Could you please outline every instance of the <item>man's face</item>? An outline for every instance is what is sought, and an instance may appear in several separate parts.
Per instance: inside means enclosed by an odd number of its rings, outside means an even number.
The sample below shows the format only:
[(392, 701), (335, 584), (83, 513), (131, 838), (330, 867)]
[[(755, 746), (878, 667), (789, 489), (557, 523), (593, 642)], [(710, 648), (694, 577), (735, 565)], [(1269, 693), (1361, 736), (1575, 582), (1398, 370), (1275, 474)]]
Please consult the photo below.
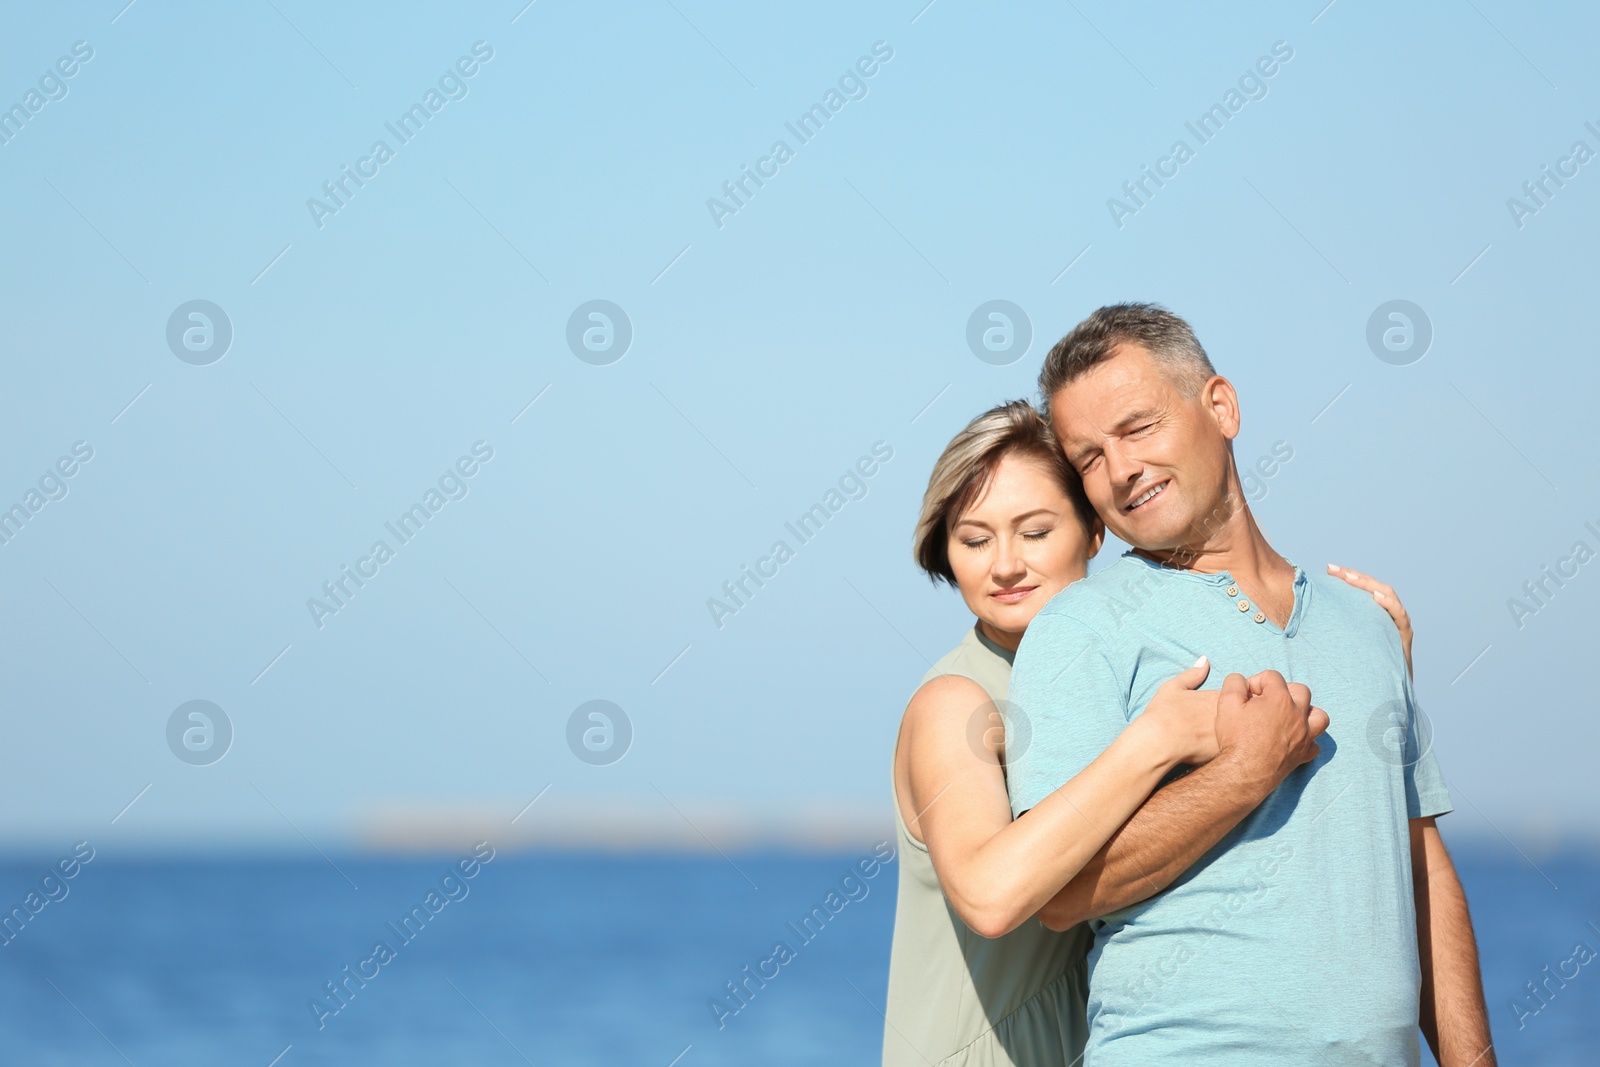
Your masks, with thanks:
[(1232, 389), (1224, 379), (1212, 378), (1197, 396), (1189, 399), (1143, 346), (1125, 343), (1107, 360), (1055, 393), (1050, 404), (1053, 425), (1069, 460), (1081, 475), (1087, 496), (1110, 530), (1133, 547), (1165, 551), (1201, 543), (1230, 516), (1233, 504), (1228, 493), (1229, 442), (1238, 430), (1238, 417)]

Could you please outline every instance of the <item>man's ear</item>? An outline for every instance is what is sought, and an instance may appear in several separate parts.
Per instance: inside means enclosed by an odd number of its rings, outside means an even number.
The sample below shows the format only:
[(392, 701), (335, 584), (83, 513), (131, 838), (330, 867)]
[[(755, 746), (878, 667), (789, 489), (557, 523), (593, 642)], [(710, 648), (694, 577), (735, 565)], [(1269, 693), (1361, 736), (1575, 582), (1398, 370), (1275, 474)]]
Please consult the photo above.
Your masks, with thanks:
[(1202, 387), (1199, 398), (1215, 420), (1224, 438), (1231, 441), (1238, 435), (1241, 425), (1241, 417), (1236, 390), (1226, 378), (1214, 375)]
[(1103, 521), (1096, 517), (1091, 529), (1090, 547), (1088, 558), (1094, 558), (1103, 547), (1106, 531)]

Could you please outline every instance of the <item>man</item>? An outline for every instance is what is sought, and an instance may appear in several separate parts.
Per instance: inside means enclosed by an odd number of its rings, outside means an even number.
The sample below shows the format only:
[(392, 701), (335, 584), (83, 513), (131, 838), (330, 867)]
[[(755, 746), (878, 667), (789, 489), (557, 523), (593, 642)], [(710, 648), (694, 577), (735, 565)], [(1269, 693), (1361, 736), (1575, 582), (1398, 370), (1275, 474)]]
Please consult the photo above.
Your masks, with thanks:
[[(1165, 893), (1098, 919), (1091, 957), (1087, 1067), (1132, 1064), (1417, 1064), (1419, 1023), (1442, 1067), (1491, 1067), (1494, 1063), (1466, 899), (1433, 821), (1452, 807), (1434, 758), (1415, 744), (1415, 700), (1397, 631), (1379, 603), (1342, 581), (1308, 575), (1269, 546), (1246, 504), (1231, 444), (1241, 425), (1236, 391), (1214, 369), (1186, 322), (1156, 306), (1102, 307), (1051, 349), (1039, 385), (1058, 438), (1106, 526), (1135, 549), (1057, 596), (1033, 621), (1017, 652), (1009, 700), (1032, 728), (1031, 745), (1007, 773), (1013, 812), (1019, 816), (1090, 763), (1147, 703), (1159, 683), (1206, 655), (1226, 694), (1284, 677), (1308, 687), (1331, 718), (1314, 760), (1294, 770)], [(1148, 806), (1207, 770), (1203, 768), (1158, 792)]]

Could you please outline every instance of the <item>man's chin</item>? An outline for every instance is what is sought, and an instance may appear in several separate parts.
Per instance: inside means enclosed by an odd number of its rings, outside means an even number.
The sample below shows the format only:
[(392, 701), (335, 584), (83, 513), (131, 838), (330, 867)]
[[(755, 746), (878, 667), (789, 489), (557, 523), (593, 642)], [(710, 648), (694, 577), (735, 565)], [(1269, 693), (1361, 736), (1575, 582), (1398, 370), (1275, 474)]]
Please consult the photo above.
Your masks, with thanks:
[(1179, 549), (1186, 543), (1182, 529), (1167, 529), (1168, 524), (1151, 522), (1147, 523), (1131, 522), (1123, 519), (1114, 525), (1107, 524), (1113, 534), (1135, 549), (1151, 552), (1167, 552)]

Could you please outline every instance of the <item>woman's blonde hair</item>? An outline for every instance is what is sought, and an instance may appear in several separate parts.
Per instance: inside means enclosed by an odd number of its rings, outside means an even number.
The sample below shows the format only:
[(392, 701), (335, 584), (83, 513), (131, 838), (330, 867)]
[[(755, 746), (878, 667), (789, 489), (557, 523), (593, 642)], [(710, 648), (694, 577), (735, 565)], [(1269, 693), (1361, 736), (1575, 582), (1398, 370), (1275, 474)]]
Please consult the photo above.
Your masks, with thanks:
[(916, 563), (934, 580), (956, 585), (947, 550), (950, 527), (985, 490), (1001, 460), (1008, 455), (1024, 455), (1039, 460), (1054, 474), (1085, 528), (1092, 530), (1099, 521), (1083, 490), (1079, 476), (1066, 459), (1048, 422), (1032, 404), (1022, 399), (996, 406), (975, 418), (951, 440), (935, 463), (924, 498), (914, 537), (913, 552)]

